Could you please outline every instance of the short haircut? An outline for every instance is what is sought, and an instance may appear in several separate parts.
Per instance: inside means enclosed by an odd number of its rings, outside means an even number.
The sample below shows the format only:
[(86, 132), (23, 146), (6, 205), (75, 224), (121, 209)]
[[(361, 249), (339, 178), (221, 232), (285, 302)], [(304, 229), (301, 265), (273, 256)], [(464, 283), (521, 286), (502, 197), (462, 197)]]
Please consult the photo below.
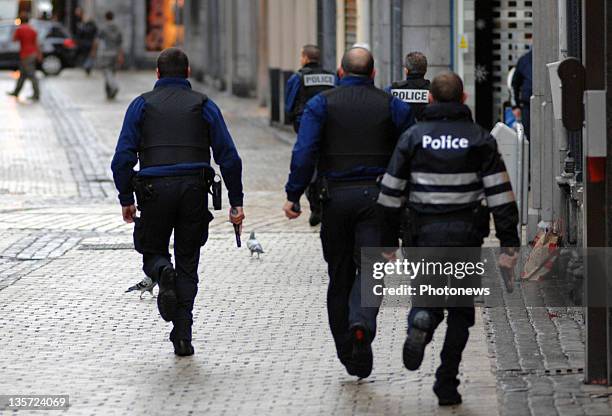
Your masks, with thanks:
[(302, 54), (311, 62), (316, 62), (316, 63), (320, 62), (321, 58), (321, 51), (319, 47), (315, 45), (309, 44), (302, 47)]
[(375, 63), (373, 55), (368, 49), (361, 47), (353, 47), (344, 54), (342, 61), (342, 68), (346, 74), (350, 74), (362, 76), (371, 76), (374, 70)]
[(464, 94), (464, 87), (463, 82), (459, 76), (455, 72), (446, 71), (436, 76), (431, 84), (430, 91), (433, 97), (436, 102), (462, 102)]
[(114, 13), (112, 11), (108, 11), (105, 13), (105, 17), (107, 21), (112, 21), (114, 18)]
[(405, 59), (405, 67), (410, 73), (415, 74), (421, 74), (423, 75), (427, 73), (428, 67), (428, 61), (426, 56), (420, 52), (416, 51), (408, 54)]
[(20, 17), (20, 22), (26, 24), (29, 22), (29, 15), (27, 13), (23, 13)]
[(187, 56), (181, 49), (174, 47), (165, 49), (161, 52), (157, 60), (157, 66), (160, 78), (189, 78), (189, 61)]

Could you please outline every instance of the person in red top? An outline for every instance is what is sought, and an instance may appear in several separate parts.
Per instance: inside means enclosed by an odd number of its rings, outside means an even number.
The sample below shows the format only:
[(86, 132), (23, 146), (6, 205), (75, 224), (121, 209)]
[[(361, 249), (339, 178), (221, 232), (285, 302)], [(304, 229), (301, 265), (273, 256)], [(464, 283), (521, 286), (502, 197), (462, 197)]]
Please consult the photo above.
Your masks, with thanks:
[(38, 35), (35, 29), (28, 24), (28, 16), (24, 14), (21, 18), (21, 25), (14, 31), (13, 40), (20, 43), (20, 75), (15, 88), (9, 95), (17, 97), (22, 89), (25, 82), (28, 78), (32, 83), (34, 92), (31, 99), (37, 101), (40, 97), (39, 85), (36, 76), (37, 63), (41, 60), (42, 56), (40, 50), (38, 42)]

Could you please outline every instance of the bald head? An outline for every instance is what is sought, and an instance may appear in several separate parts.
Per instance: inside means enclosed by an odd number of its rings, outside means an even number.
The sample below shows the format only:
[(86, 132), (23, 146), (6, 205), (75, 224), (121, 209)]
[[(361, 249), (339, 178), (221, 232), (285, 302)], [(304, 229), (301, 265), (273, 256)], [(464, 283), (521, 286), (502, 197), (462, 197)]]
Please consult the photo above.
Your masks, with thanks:
[(448, 71), (440, 74), (435, 77), (431, 84), (430, 91), (435, 102), (453, 102), (462, 103), (464, 99), (464, 87), (463, 82), (457, 74), (453, 72)]
[(342, 61), (342, 68), (345, 74), (349, 75), (368, 76), (372, 76), (374, 71), (374, 58), (370, 51), (361, 47), (355, 47), (348, 50), (344, 55)]

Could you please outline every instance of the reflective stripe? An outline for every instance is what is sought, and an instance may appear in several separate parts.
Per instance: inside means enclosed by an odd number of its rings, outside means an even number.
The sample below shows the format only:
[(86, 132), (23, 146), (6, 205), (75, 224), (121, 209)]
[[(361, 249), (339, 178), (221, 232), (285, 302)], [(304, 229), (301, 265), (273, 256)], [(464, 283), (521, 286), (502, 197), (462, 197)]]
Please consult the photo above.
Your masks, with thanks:
[(421, 204), (429, 204), (433, 205), (444, 204), (450, 205), (471, 203), (482, 200), (485, 196), (483, 190), (469, 192), (455, 193), (427, 192), (410, 192), (410, 202)]
[(514, 192), (510, 191), (508, 192), (502, 193), (490, 196), (487, 197), (487, 201), (489, 208), (493, 208), (510, 203), (515, 202), (515, 197)]
[(497, 186), (505, 184), (510, 182), (510, 178), (507, 172), (502, 172), (497, 174), (486, 176), (482, 178), (484, 186), (487, 188), (491, 188)]
[(401, 191), (405, 190), (406, 187), (408, 183), (408, 181), (403, 179), (397, 178), (387, 173), (388, 174), (385, 174), (382, 181), (382, 185), (388, 188)]
[(378, 200), (378, 204), (382, 205), (389, 208), (401, 208), (403, 204), (403, 202), (402, 198), (390, 196), (380, 192)]
[(480, 180), (479, 176), (475, 173), (444, 174), (414, 172), (411, 177), (412, 183), (420, 185), (437, 186), (457, 186), (474, 184), (479, 182)]

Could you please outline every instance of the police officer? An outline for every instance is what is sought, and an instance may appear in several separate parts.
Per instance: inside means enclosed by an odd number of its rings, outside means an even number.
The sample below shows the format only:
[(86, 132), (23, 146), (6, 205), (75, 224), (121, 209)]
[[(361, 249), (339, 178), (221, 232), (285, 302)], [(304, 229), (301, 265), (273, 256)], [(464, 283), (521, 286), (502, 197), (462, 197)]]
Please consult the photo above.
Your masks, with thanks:
[[(169, 48), (160, 53), (157, 62), (157, 82), (154, 89), (136, 98), (128, 108), (112, 164), (112, 168), (125, 223), (135, 223), (134, 240), (136, 248), (143, 256), (143, 270), (152, 281), (159, 284), (158, 308), (163, 320), (174, 322), (170, 337), (177, 356), (193, 356), (192, 335), (192, 312), (197, 291), (200, 249), (208, 239), (208, 229), (212, 216), (208, 210), (208, 186), (214, 173), (210, 165), (211, 149), (227, 187), (231, 206), (230, 222), (241, 225), (244, 218), (242, 182), (242, 163), (219, 109), (207, 96), (193, 90), (188, 80), (190, 73), (188, 58), (179, 48)], [(174, 231), (174, 268), (169, 251), (170, 236)], [(140, 218), (136, 217), (134, 191), (137, 197)], [(137, 162), (140, 162), (140, 172), (132, 171)]]
[(339, 87), (320, 94), (307, 103), (297, 141), (293, 151), (289, 180), (286, 186), (287, 200), (284, 210), (288, 218), (295, 219), (300, 215), (296, 205), (308, 185), (316, 166), (324, 184), (322, 193), (324, 197), (321, 234), (324, 258), (327, 262), (330, 280), (327, 297), (328, 316), (339, 359), (350, 375), (366, 378), (371, 374), (373, 362), (371, 344), (376, 332), (376, 320), (379, 304), (368, 307), (362, 307), (360, 247), (381, 247), (380, 226), (376, 208), (376, 200), (378, 193), (377, 178), (383, 174), (401, 133), (414, 123), (410, 106), (374, 86), (374, 58), (367, 49), (357, 47), (349, 50), (343, 57)]
[[(316, 95), (324, 91), (334, 88), (336, 82), (336, 78), (334, 74), (323, 69), (320, 63), (321, 57), (321, 51), (319, 47), (314, 45), (306, 45), (302, 48), (301, 55), (301, 62), (302, 68), (288, 80), (286, 88), (285, 109), (288, 120), (293, 123), (294, 131), (298, 133), (302, 116), (307, 102)], [(307, 188), (306, 195), (310, 205), (311, 213), (309, 220), (310, 225), (314, 227), (320, 224), (321, 218), (321, 206), (318, 200), (318, 188), (315, 174), (311, 185)]]
[(301, 62), (302, 68), (288, 80), (286, 88), (285, 109), (289, 121), (293, 123), (295, 132), (298, 133), (302, 116), (307, 102), (312, 98), (318, 94), (335, 87), (336, 79), (333, 73), (323, 69), (320, 62), (321, 58), (321, 51), (319, 47), (314, 45), (306, 45), (302, 48), (301, 57)]
[[(416, 247), (480, 247), (489, 232), (489, 210), (493, 214), (497, 235), (503, 247), (499, 265), (512, 269), (518, 260), (514, 249), (520, 245), (517, 228), (518, 222), (518, 211), (508, 174), (494, 138), (486, 131), (473, 122), (469, 108), (463, 104), (466, 98), (462, 81), (456, 74), (448, 72), (437, 76), (431, 84), (431, 104), (423, 111), (422, 120), (401, 137), (382, 182), (378, 203), (384, 207), (385, 216), (391, 224), (399, 222), (403, 201), (407, 198), (412, 215), (412, 235), (409, 245)], [(457, 405), (463, 400), (457, 390), (459, 383), (457, 377), (462, 354), (469, 338), (469, 328), (475, 324), (475, 311), (473, 305), (448, 308), (447, 331), (441, 355), (441, 365), (437, 371), (434, 389), (441, 405)], [(432, 338), (434, 331), (444, 318), (444, 307), (413, 307), (408, 318), (408, 333), (403, 352), (404, 365), (410, 370), (417, 370), (422, 362), (425, 348)], [(485, 200), (489, 208), (483, 207)]]
[(412, 105), (416, 120), (420, 120), (422, 113), (428, 102), (428, 93), (430, 86), (430, 81), (424, 77), (428, 70), (428, 63), (427, 58), (422, 52), (412, 52), (406, 55), (404, 71), (406, 76), (405, 80), (392, 83), (392, 85), (386, 89), (394, 96)]

